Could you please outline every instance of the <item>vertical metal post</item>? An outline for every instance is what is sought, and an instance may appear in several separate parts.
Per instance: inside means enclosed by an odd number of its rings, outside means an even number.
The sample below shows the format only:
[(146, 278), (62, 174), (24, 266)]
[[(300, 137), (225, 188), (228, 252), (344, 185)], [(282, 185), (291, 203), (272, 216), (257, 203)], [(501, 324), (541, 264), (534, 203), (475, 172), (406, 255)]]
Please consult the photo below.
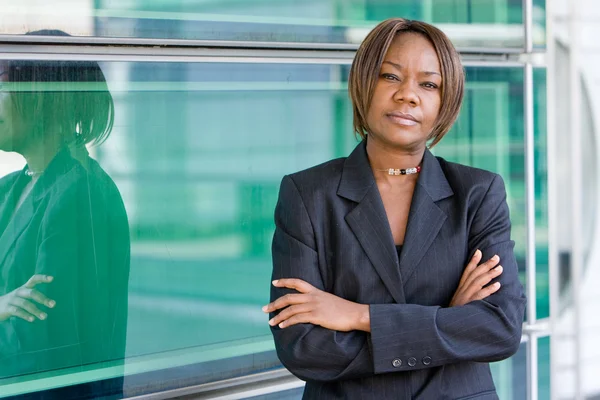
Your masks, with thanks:
[[(526, 221), (527, 236), (526, 249), (527, 322), (528, 326), (536, 323), (537, 316), (536, 307), (536, 263), (535, 222), (535, 169), (534, 160), (535, 154), (533, 108), (533, 67), (531, 63), (527, 62), (524, 67), (524, 101), (525, 141)], [(538, 376), (537, 361), (537, 338), (530, 335), (527, 354), (528, 388), (528, 400), (537, 400), (538, 394), (537, 380)]]
[[(533, 78), (533, 67), (529, 59), (524, 66), (524, 117), (525, 129), (524, 133), (525, 149), (526, 215), (526, 258), (527, 312), (527, 325), (534, 325), (537, 317), (536, 306), (536, 268), (535, 217), (535, 163), (534, 123)], [(538, 400), (538, 356), (537, 337), (530, 335), (527, 350), (527, 400)], [(525, 55), (528, 60), (533, 50), (532, 30), (533, 26), (533, 0), (523, 0), (524, 44)]]
[(533, 38), (532, 34), (533, 26), (533, 0), (523, 0), (523, 14), (524, 36), (524, 52), (528, 54), (533, 51)]
[(571, 267), (574, 321), (575, 357), (574, 363), (575, 381), (575, 399), (583, 399), (582, 386), (581, 361), (581, 337), (580, 333), (581, 321), (581, 275), (583, 263), (582, 244), (582, 171), (581, 158), (582, 154), (581, 147), (582, 143), (581, 134), (581, 84), (579, 70), (579, 31), (581, 27), (579, 23), (579, 8), (580, 4), (579, 0), (570, 0), (570, 6), (571, 14), (569, 20), (569, 44), (570, 48), (569, 67), (570, 104), (571, 144), (571, 194), (572, 198), (571, 217), (572, 224), (571, 229)]
[(548, 265), (550, 322), (550, 396), (552, 400), (558, 399), (558, 377), (559, 373), (558, 364), (559, 358), (558, 340), (555, 335), (560, 311), (559, 286), (558, 242), (557, 235), (558, 223), (557, 219), (558, 211), (556, 199), (558, 187), (557, 182), (557, 144), (555, 123), (556, 97), (556, 67), (553, 13), (552, 1), (546, 1), (546, 62), (547, 68), (546, 81), (547, 156), (548, 220), (548, 253), (549, 261)]

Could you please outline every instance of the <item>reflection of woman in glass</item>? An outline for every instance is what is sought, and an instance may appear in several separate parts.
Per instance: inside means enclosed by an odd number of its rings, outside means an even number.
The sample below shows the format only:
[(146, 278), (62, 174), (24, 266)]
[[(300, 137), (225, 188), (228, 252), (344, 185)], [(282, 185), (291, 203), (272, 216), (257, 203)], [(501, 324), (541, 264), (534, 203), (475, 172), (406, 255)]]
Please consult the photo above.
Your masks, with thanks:
[(510, 238), (510, 221), (503, 181), (497, 174), (445, 161), (432, 155), (428, 148), (442, 140), (458, 115), (463, 96), (464, 75), (459, 56), (447, 37), (435, 27), (421, 22), (393, 19), (380, 23), (361, 44), (350, 71), (349, 88), (354, 110), (354, 127), (364, 139), (348, 158), (335, 160), (283, 178), (275, 215), (276, 229), (273, 241), (273, 281), (271, 301), (263, 310), (272, 314), (270, 322), (279, 358), (290, 371), (307, 381), (304, 397), (312, 399), (493, 399), (497, 397), (488, 362), (506, 359), (519, 348), (525, 301)]
[(14, 61), (0, 63), (0, 150), (20, 153), (28, 162), (25, 168), (0, 179), (0, 343), (0, 377), (124, 358), (129, 266), (129, 235), (127, 218), (123, 202), (116, 186), (95, 160), (89, 157), (85, 145), (102, 143), (112, 129), (114, 105), (103, 74), (97, 63), (83, 62)]

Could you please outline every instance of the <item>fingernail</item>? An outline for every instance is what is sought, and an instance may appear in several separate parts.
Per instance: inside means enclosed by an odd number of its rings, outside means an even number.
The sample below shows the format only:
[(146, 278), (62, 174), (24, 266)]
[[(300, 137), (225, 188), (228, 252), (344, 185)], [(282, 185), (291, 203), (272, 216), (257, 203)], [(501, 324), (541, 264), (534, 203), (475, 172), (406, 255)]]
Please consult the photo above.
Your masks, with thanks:
[(262, 309), (263, 312), (267, 312), (267, 306), (263, 306)]
[(34, 318), (33, 320), (33, 317), (29, 317), (28, 320), (29, 322), (33, 322)]
[(499, 266), (495, 268), (499, 271), (497, 272), (502, 272), (503, 271), (503, 267), (502, 266)]
[(278, 281), (279, 280), (273, 280), (272, 283), (274, 285), (276, 285)]
[(45, 318), (46, 320), (47, 315), (45, 313), (41, 313), (40, 315), (40, 319), (44, 320)]
[(272, 326), (274, 322), (274, 319), (270, 319), (272, 320), (269, 320), (268, 324), (269, 322), (269, 326), (270, 324)]
[(475, 253), (476, 256), (481, 256), (482, 253), (481, 250), (477, 249)]
[(52, 308), (54, 307), (56, 303), (55, 302), (54, 300), (50, 300), (52, 301), (48, 301), (47, 305)]
[(281, 323), (277, 326), (279, 326), (279, 328), (284, 328), (284, 323)]
[(47, 276), (47, 281), (50, 282), (54, 279), (53, 278), (52, 276)]
[(499, 256), (497, 255), (495, 255), (491, 258), (495, 261), (499, 261)]
[(497, 287), (500, 287), (501, 286), (500, 282), (496, 282), (494, 285)]

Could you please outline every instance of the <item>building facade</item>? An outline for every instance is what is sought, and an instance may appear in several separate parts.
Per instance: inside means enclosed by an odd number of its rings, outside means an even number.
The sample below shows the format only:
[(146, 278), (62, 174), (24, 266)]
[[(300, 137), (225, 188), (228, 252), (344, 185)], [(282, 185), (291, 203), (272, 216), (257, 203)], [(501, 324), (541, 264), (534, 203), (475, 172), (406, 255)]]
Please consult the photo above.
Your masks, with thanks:
[[(104, 73), (114, 104), (114, 123), (109, 138), (99, 146), (89, 146), (89, 152), (116, 184), (127, 212), (130, 246), (126, 345), (123, 359), (68, 365), (48, 370), (24, 369), (18, 374), (0, 376), (0, 397), (26, 398), (34, 392), (76, 397), (92, 387), (96, 396), (111, 396), (114, 386), (123, 386), (123, 397), (158, 395), (166, 398), (189, 393), (231, 394), (232, 398), (300, 398), (303, 384), (281, 368), (261, 306), (267, 303), (271, 268), (270, 243), (274, 229), (273, 212), (282, 175), (348, 154), (358, 142), (352, 131), (352, 112), (347, 90), (348, 71), (359, 43), (376, 23), (391, 16), (428, 21), (445, 30), (461, 53), (467, 78), (465, 102), (456, 125), (433, 152), (440, 157), (500, 173), (506, 183), (519, 271), (529, 299), (521, 347), (514, 357), (491, 366), (501, 399), (551, 398), (551, 378), (560, 374), (573, 383), (572, 387), (552, 386), (553, 398), (600, 393), (592, 383), (583, 386), (579, 372), (551, 357), (551, 351), (567, 352), (572, 343), (553, 341), (559, 325), (578, 326), (567, 313), (582, 302), (569, 289), (581, 284), (587, 260), (577, 261), (571, 241), (557, 233), (557, 227), (572, 225), (556, 210), (574, 201), (556, 186), (570, 180), (560, 174), (574, 159), (560, 157), (559, 123), (548, 112), (561, 100), (549, 95), (571, 87), (553, 86), (557, 75), (569, 76), (572, 62), (562, 65), (558, 53), (570, 51), (558, 20), (555, 31), (550, 0), (330, 0), (324, 1), (262, 0), (124, 1), (24, 0), (18, 3), (5, 1), (0, 8), (0, 60), (37, 62), (96, 61)], [(26, 161), (14, 153), (0, 153), (0, 178), (24, 167)], [(584, 217), (573, 229), (593, 229), (595, 220)], [(595, 217), (594, 197), (584, 196), (589, 214)], [(583, 116), (593, 137), (592, 110)], [(69, 91), (94, 91), (84, 84), (74, 84)], [(588, 163), (595, 163), (595, 151), (583, 146), (583, 153), (590, 151)], [(47, 30), (60, 30), (70, 35), (65, 37)], [(27, 90), (12, 88), (9, 83), (1, 91)], [(582, 273), (570, 280), (573, 269)]]

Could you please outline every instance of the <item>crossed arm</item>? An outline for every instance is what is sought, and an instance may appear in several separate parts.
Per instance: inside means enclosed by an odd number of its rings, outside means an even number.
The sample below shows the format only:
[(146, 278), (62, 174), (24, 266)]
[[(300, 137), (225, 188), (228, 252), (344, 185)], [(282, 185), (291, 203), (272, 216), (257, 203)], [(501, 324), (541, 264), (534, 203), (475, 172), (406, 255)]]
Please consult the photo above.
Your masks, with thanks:
[[(349, 301), (317, 288), (301, 279), (287, 278), (272, 281), (273, 287), (294, 289), (297, 293), (284, 295), (273, 302), (263, 307), (263, 311), (269, 313), (281, 310), (277, 315), (269, 320), (269, 325), (284, 328), (301, 323), (309, 323), (333, 330), (344, 332), (356, 330), (371, 333), (369, 305)], [(477, 249), (471, 260), (465, 269), (457, 289), (450, 304), (450, 307), (463, 305), (476, 300), (483, 300), (500, 289), (500, 282), (495, 282), (488, 286), (490, 282), (501, 274), (503, 269), (499, 262), (499, 258), (496, 254), (489, 260), (480, 264), (482, 252)]]
[[(279, 357), (285, 366), (302, 379), (323, 381), (363, 377), (381, 373), (427, 368), (463, 361), (489, 362), (506, 358), (516, 352), (520, 341), (524, 304), (521, 285), (518, 280), (516, 262), (512, 253), (513, 244), (510, 240), (510, 224), (502, 179), (494, 179), (473, 221), (469, 247), (477, 250), (467, 265), (449, 307), (427, 306), (412, 304), (360, 304), (351, 302), (326, 292), (318, 267), (317, 253), (311, 245), (313, 240), (308, 224), (302, 222), (309, 217), (292, 178), (285, 178), (282, 184), (280, 198), (276, 212), (276, 230), (273, 242), (274, 277), (279, 278), (273, 284), (271, 295), (273, 302), (262, 309), (271, 314), (270, 322)], [(428, 365), (394, 365), (394, 359), (430, 357), (431, 361)], [(500, 261), (504, 266), (497, 268)], [(495, 283), (487, 286), (495, 278)]]

